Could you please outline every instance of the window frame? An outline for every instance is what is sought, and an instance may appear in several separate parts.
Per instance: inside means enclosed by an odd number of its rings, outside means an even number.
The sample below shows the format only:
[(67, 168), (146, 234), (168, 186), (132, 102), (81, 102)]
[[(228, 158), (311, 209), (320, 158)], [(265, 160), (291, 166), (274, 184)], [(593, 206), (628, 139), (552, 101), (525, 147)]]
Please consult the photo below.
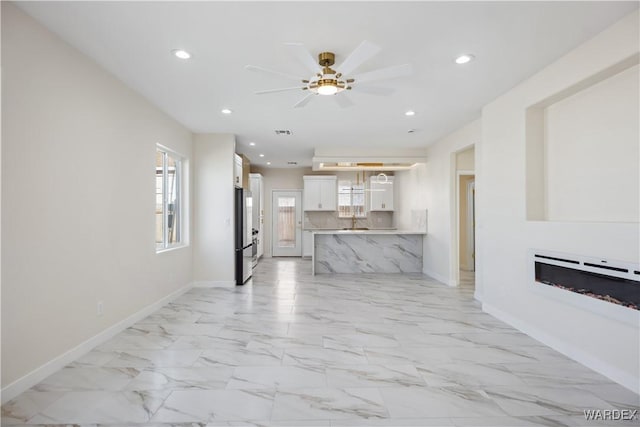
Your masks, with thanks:
[[(186, 210), (184, 204), (184, 184), (185, 157), (179, 153), (161, 144), (156, 144), (156, 157), (160, 152), (163, 156), (162, 175), (162, 243), (155, 242), (155, 247), (156, 253), (166, 252), (174, 249), (187, 246), (185, 231), (185, 214)], [(175, 163), (175, 189), (176, 193), (173, 222), (174, 224), (174, 230), (177, 236), (175, 243), (169, 243), (169, 235), (170, 227), (168, 226), (169, 220), (169, 174), (168, 157), (173, 159)], [(155, 175), (156, 181), (158, 176), (158, 167), (156, 163), (155, 170)], [(158, 193), (156, 189), (156, 198)], [(156, 219), (156, 228), (157, 226), (157, 217)]]
[[(353, 218), (354, 213), (354, 206), (362, 206), (362, 214), (355, 214), (356, 219), (366, 219), (368, 214), (367, 207), (366, 185), (364, 182), (358, 183), (354, 183), (354, 181), (349, 179), (343, 179), (338, 181), (337, 189), (338, 195), (338, 203), (337, 207), (338, 213), (338, 218), (344, 219), (347, 218)], [(341, 193), (341, 187), (344, 187), (343, 183), (349, 183), (349, 205), (340, 205), (340, 195), (346, 195), (346, 193)], [(357, 185), (362, 186), (362, 193), (363, 205), (354, 205), (354, 186)], [(348, 215), (343, 215), (342, 213), (341, 206), (348, 206), (351, 213)]]

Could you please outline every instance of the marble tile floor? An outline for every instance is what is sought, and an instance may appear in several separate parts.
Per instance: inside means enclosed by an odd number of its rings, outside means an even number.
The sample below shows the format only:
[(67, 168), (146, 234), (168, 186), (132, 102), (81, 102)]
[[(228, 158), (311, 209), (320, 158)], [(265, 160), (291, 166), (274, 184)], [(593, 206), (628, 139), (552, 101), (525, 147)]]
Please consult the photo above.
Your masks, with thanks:
[(474, 288), (475, 286), (475, 272), (472, 271), (462, 270), (463, 269), (459, 270), (459, 285), (460, 287), (469, 288)]
[(56, 373), (2, 407), (2, 426), (33, 425), (122, 426), (269, 426), (274, 427), (345, 426), (565, 426), (638, 425), (638, 421), (624, 422), (585, 421), (584, 409), (639, 409), (638, 396), (482, 312), (471, 287), (449, 288), (419, 274), (387, 275), (335, 275), (311, 276), (311, 261), (281, 258), (261, 260), (250, 283), (236, 288), (195, 288)]

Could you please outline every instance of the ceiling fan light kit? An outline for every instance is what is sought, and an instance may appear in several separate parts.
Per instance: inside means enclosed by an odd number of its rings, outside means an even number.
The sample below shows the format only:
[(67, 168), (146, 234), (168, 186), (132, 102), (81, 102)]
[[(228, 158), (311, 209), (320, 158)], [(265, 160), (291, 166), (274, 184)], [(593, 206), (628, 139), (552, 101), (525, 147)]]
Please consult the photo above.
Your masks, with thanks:
[(323, 68), (322, 73), (318, 73), (315, 77), (318, 79), (310, 79), (307, 84), (307, 89), (314, 93), (321, 95), (334, 95), (346, 89), (350, 89), (347, 80), (340, 80), (341, 74), (330, 68), (335, 62), (335, 55), (331, 52), (323, 52), (318, 55), (318, 62)]
[(321, 79), (316, 86), (309, 89), (315, 92), (320, 95), (334, 95), (340, 91), (344, 90), (344, 87), (339, 87), (337, 80), (331, 79)]
[[(357, 89), (361, 86), (354, 85), (380, 80), (393, 78), (407, 75), (411, 73), (411, 66), (407, 64), (372, 71), (362, 74), (360, 80), (357, 75), (347, 79), (353, 71), (380, 51), (379, 47), (369, 41), (363, 41), (344, 61), (337, 69), (330, 68), (335, 64), (335, 54), (331, 52), (321, 52), (318, 56), (317, 65), (311, 54), (300, 43), (285, 43), (295, 55), (308, 69), (313, 71), (314, 75), (308, 79), (300, 79), (291, 74), (249, 64), (245, 68), (252, 71), (264, 72), (291, 79), (299, 80), (304, 86), (265, 90), (256, 92), (256, 94), (264, 94), (295, 90), (305, 90), (310, 93), (294, 105), (294, 108), (304, 107), (311, 99), (311, 95), (337, 95), (346, 90)], [(386, 88), (370, 87), (364, 86), (361, 92), (376, 95), (388, 95), (394, 90)], [(354, 104), (344, 95), (335, 98), (339, 106), (345, 108)]]

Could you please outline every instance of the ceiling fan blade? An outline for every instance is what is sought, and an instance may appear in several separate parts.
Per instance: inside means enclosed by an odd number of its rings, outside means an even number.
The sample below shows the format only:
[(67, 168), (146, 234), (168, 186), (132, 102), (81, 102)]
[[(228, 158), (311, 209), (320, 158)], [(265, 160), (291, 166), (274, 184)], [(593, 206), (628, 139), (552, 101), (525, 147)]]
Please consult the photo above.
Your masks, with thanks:
[(377, 54), (381, 49), (376, 45), (365, 40), (353, 51), (349, 55), (337, 69), (343, 75), (348, 76), (363, 63)]
[(362, 85), (355, 85), (352, 90), (359, 93), (365, 93), (373, 95), (382, 96), (388, 96), (394, 93), (396, 89), (392, 88), (374, 86)]
[(355, 104), (351, 101), (352, 100), (345, 95), (347, 94), (342, 93), (340, 94), (333, 95), (333, 97), (334, 101), (342, 108), (347, 108), (352, 106)]
[(281, 88), (265, 90), (255, 92), (255, 94), (265, 94), (282, 92), (286, 91), (299, 90), (304, 90), (305, 88), (306, 87), (296, 86), (298, 87)]
[(312, 93), (309, 93), (309, 94), (296, 103), (293, 107), (294, 108), (301, 108), (308, 104), (312, 99), (312, 97), (316, 94)]
[(312, 73), (316, 74), (320, 71), (320, 67), (318, 63), (305, 47), (300, 43), (285, 43), (286, 46), (289, 47), (292, 52)]
[(304, 79), (287, 73), (286, 73), (258, 66), (252, 65), (247, 65), (246, 64), (245, 69), (252, 71), (262, 72), (276, 75), (282, 77), (294, 80), (301, 81)]
[(410, 64), (404, 64), (402, 65), (398, 65), (376, 70), (364, 73), (354, 77), (356, 84), (368, 82), (373, 81), (389, 79), (410, 75), (412, 72), (412, 68)]

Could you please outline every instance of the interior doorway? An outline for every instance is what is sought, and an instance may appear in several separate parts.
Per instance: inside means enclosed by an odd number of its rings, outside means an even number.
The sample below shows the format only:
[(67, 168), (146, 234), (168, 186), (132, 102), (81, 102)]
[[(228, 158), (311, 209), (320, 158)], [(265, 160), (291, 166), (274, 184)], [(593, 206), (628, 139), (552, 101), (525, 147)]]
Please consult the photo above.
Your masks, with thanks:
[(475, 288), (475, 248), (476, 244), (475, 217), (475, 145), (470, 145), (451, 153), (450, 222), (451, 229), (449, 258), (450, 262), (450, 286), (466, 286)]
[(272, 256), (302, 256), (302, 192), (298, 190), (274, 190), (272, 197)]

